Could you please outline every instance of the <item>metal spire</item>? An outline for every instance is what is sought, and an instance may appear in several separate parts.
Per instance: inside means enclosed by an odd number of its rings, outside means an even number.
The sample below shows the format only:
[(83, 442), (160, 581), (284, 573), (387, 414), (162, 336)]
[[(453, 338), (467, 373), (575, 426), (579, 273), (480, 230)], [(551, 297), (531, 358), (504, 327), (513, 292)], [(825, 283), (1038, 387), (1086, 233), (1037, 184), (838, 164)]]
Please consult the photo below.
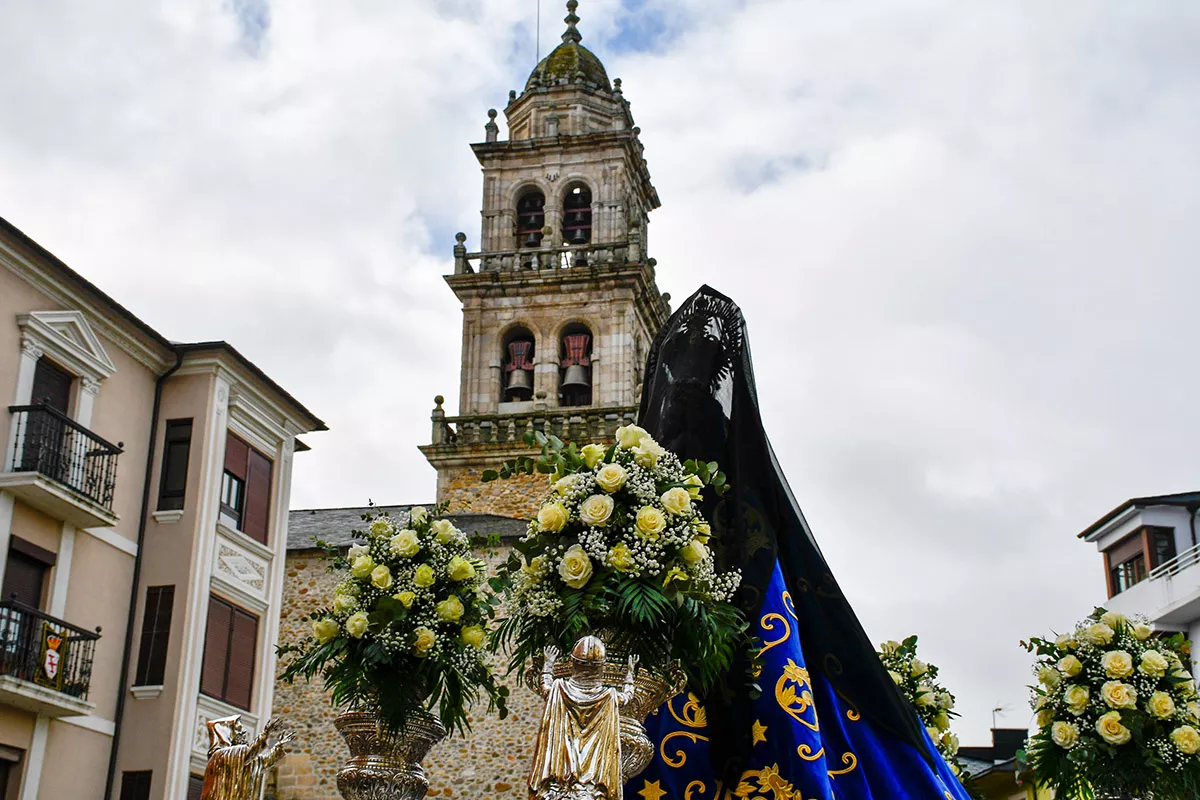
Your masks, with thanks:
[(578, 44), (581, 40), (582, 36), (578, 31), (576, 26), (580, 19), (575, 13), (579, 4), (577, 0), (569, 0), (566, 4), (568, 11), (568, 15), (563, 19), (567, 24), (567, 30), (563, 33), (562, 38), (563, 43), (573, 42)]

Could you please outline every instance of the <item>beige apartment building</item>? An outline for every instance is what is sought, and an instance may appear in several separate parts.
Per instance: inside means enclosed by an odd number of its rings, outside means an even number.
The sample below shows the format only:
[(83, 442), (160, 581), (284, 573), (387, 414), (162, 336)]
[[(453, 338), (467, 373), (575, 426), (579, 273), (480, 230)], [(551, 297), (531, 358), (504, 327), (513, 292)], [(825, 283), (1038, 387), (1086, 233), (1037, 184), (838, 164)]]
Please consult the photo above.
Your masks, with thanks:
[(308, 449), (296, 435), (326, 429), (321, 421), (224, 341), (180, 345), (166, 339), (6, 221), (0, 219), (0, 394), (12, 403), (0, 416), (0, 575), (0, 800), (138, 800), (197, 797), (208, 745), (205, 720), (239, 713), (251, 731), (266, 722), (272, 703), (293, 454)]

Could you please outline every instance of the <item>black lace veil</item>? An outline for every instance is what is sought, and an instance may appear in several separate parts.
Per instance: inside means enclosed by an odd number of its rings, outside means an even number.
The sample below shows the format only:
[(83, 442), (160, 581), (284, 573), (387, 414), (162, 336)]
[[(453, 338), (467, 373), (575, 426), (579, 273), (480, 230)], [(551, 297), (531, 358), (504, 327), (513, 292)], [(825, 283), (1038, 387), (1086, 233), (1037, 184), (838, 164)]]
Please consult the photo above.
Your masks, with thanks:
[[(732, 488), (719, 502), (709, 497), (706, 508), (719, 544), (714, 551), (720, 568), (740, 568), (744, 577), (737, 601), (754, 625), (777, 558), (795, 605), (802, 646), (809, 671), (823, 675), (841, 695), (878, 726), (929, 755), (916, 714), (895, 687), (828, 566), (777, 461), (761, 421), (744, 318), (735, 302), (705, 285), (676, 310), (657, 337), (648, 356), (639, 422), (659, 443), (683, 457), (718, 461)], [(716, 770), (728, 773), (738, 770), (750, 751), (751, 711), (744, 662), (731, 671), (727, 684), (706, 698), (711, 752)]]

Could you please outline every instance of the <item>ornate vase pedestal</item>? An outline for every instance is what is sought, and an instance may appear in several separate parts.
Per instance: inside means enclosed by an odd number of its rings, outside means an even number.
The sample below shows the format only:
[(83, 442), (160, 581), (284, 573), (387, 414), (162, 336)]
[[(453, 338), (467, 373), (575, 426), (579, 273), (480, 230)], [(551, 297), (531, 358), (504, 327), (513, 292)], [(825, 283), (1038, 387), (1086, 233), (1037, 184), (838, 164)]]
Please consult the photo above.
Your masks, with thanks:
[(396, 734), (389, 733), (373, 712), (351, 711), (339, 714), (335, 720), (335, 727), (346, 742), (351, 752), (350, 760), (337, 774), (337, 788), (345, 800), (420, 800), (426, 796), (428, 782), (420, 763), (434, 744), (445, 738), (447, 732), (438, 719), (432, 715), (422, 712), (415, 716)]

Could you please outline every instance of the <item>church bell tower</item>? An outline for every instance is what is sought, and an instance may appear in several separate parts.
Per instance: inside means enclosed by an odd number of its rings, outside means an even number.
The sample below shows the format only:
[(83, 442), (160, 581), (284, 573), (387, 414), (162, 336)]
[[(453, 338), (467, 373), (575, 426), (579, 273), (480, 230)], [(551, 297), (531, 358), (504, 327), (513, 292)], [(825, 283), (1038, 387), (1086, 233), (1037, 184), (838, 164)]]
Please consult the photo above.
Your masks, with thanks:
[(461, 375), (458, 417), (447, 417), (439, 396), (433, 414), (432, 443), (419, 448), (438, 472), (438, 500), (450, 502), (452, 510), (526, 517), (536, 506), (539, 492), (525, 479), (481, 484), (481, 471), (530, 450), (522, 443), (525, 431), (538, 430), (580, 443), (611, 437), (617, 426), (634, 421), (647, 349), (668, 314), (668, 299), (655, 285), (654, 260), (646, 256), (649, 213), (660, 205), (620, 79), (610, 81), (601, 60), (581, 44), (577, 0), (569, 0), (563, 41), (533, 69), (522, 92), (511, 91), (505, 113), (510, 138), (500, 140), (495, 110), (489, 110), (484, 142), (471, 145), (483, 171), (482, 228), (477, 252), (470, 252), (465, 233), (456, 234), (453, 274), (445, 279), (463, 306)]

